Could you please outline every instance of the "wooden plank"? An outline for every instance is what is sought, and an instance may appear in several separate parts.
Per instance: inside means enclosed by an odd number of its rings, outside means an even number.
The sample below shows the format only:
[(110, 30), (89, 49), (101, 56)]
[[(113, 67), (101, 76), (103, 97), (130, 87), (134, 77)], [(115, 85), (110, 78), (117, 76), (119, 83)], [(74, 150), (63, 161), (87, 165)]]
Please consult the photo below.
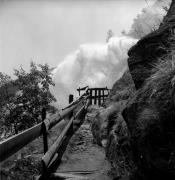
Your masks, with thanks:
[(80, 90), (81, 92), (80, 87), (76, 90), (79, 92), (79, 97), (80, 95)]
[[(96, 96), (96, 99), (98, 99), (98, 97), (104, 98), (103, 97), (108, 97), (108, 95), (105, 95), (103, 96), (101, 93), (99, 97), (99, 95)], [(95, 96), (92, 96), (91, 99), (95, 99)]]
[[(106, 87), (102, 87), (100, 88), (90, 88), (88, 89), (95, 90), (111, 90)], [(80, 92), (78, 91), (83, 91), (87, 88), (86, 87), (89, 87), (87, 86), (85, 87), (83, 88), (78, 88), (77, 91)]]
[(42, 123), (39, 123), (39, 124), (18, 134), (11, 137), (1, 142), (0, 143), (0, 162), (11, 156), (11, 155), (15, 153), (24, 146), (33, 140), (38, 137), (42, 134)]
[(79, 87), (77, 90), (78, 91), (82, 91), (87, 90), (85, 89), (89, 86), (86, 86), (82, 88)]
[(104, 103), (105, 97), (104, 90), (102, 90), (102, 95), (103, 101)]
[[(54, 156), (59, 150), (60, 146), (61, 147), (66, 135), (73, 124), (73, 120), (80, 115), (81, 115), (82, 111), (83, 113), (85, 108), (86, 108), (86, 106), (87, 105), (83, 106), (76, 114), (74, 118), (73, 116), (66, 126), (62, 132), (54, 143), (49, 149), (46, 153), (42, 158), (42, 163), (44, 168), (46, 169), (50, 163)], [(59, 157), (59, 154), (58, 155)]]
[(95, 96), (91, 98), (95, 99), (94, 100), (94, 103), (96, 106), (97, 102), (97, 90), (95, 88)]
[(91, 99), (92, 95), (92, 91), (93, 90), (89, 89), (90, 97), (89, 96), (90, 100), (90, 105), (92, 105), (92, 97)]
[[(40, 123), (20, 133), (9, 138), (5, 140), (0, 142), (0, 162), (4, 160), (9, 157), (15, 153), (27, 144), (29, 143), (41, 135), (42, 135), (42, 123)], [(47, 130), (51, 129), (54, 126), (58, 123), (64, 118), (68, 115), (76, 108), (77, 104), (71, 107), (52, 116), (48, 119), (44, 120), (44, 125), (45, 125)]]
[(88, 89), (95, 90), (107, 90), (106, 87), (104, 88), (90, 88)]
[[(84, 98), (87, 99), (87, 93), (89, 89), (88, 86), (87, 86), (83, 94), (76, 100), (66, 107), (67, 108), (61, 109), (63, 110), (67, 109), (76, 104), (77, 104)], [(85, 97), (86, 95), (86, 98)]]
[(56, 179), (63, 179), (78, 180), (87, 180), (90, 178), (83, 176), (78, 175), (67, 173), (53, 173), (52, 175), (51, 173), (51, 178)]
[(73, 119), (71, 119), (60, 135), (54, 143), (45, 154), (42, 158), (42, 163), (45, 170), (49, 164), (54, 156), (57, 152), (62, 143), (67, 132), (71, 126), (73, 122)]
[(101, 90), (98, 90), (98, 105), (101, 106)]

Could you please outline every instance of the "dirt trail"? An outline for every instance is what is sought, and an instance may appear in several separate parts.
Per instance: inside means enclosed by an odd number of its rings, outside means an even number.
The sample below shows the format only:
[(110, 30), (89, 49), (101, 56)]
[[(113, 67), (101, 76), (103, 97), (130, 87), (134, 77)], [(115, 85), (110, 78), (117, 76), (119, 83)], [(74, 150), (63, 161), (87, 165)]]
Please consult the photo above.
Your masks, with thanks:
[(86, 123), (84, 124), (83, 124), (72, 138), (63, 157), (62, 162), (57, 171), (58, 172), (63, 173), (61, 172), (88, 177), (89, 180), (110, 180), (112, 179), (109, 174), (109, 172), (111, 168), (110, 164), (105, 158), (105, 154), (104, 149), (95, 144), (93, 144), (93, 138), (90, 129), (90, 124)]

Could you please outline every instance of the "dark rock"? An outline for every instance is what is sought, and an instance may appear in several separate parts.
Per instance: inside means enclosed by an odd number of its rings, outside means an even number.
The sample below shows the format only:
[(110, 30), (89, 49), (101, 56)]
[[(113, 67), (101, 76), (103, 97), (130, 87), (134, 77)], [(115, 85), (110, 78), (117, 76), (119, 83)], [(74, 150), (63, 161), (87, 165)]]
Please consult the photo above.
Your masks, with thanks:
[(174, 94), (175, 90), (174, 86), (175, 76), (175, 56), (173, 56), (175, 44), (175, 0), (173, 0), (170, 8), (159, 29), (144, 37), (133, 47), (132, 47), (128, 53), (129, 57), (128, 62), (130, 71), (136, 87), (138, 90), (134, 96), (129, 101), (122, 114), (127, 124), (130, 134), (130, 142), (134, 160), (137, 167), (130, 180), (150, 180), (157, 179), (162, 180), (166, 179), (171, 180), (175, 179), (175, 113)]
[[(108, 126), (109, 132), (108, 137), (108, 141), (106, 149), (106, 156), (110, 161), (113, 167), (114, 171), (113, 173), (115, 177), (122, 177), (128, 175), (135, 167), (132, 157), (131, 147), (129, 139), (129, 132), (126, 124), (121, 114), (122, 111), (121, 106), (122, 108), (121, 102), (117, 104), (120, 106), (120, 109), (116, 110), (116, 114), (115, 114), (111, 117), (110, 118), (108, 122), (109, 122), (109, 127)], [(110, 127), (110, 124), (111, 125), (113, 126)]]
[(103, 108), (99, 109), (99, 110), (96, 115), (93, 121), (92, 126), (92, 132), (94, 140), (94, 142), (101, 146), (104, 146), (105, 147), (107, 142), (108, 134), (109, 118), (111, 115), (115, 113), (116, 109), (116, 105), (114, 104), (112, 105), (107, 108)]
[(114, 84), (110, 92), (110, 93), (105, 102), (105, 106), (108, 107), (109, 105), (114, 103), (117, 102), (121, 101), (126, 100), (135, 92), (135, 86), (130, 73), (129, 70), (126, 70), (122, 77), (114, 83)]
[(92, 130), (94, 141), (101, 146), (105, 147), (106, 156), (111, 163), (113, 167), (111, 171), (113, 177), (120, 178), (129, 174), (135, 167), (135, 166), (132, 160), (132, 154), (130, 146), (129, 135), (127, 126), (121, 114), (121, 113), (125, 107), (127, 101), (129, 97), (133, 95), (135, 91), (135, 87), (131, 76), (128, 69), (119, 80), (114, 84), (106, 101), (105, 102), (105, 108), (99, 109), (93, 121), (92, 126)]
[(167, 55), (169, 53), (169, 49), (171, 48), (175, 41), (174, 38), (172, 38), (175, 34), (175, 1), (173, 0), (173, 2), (167, 14), (167, 15), (164, 19), (163, 23), (161, 24), (159, 29), (151, 33), (144, 37), (134, 46), (129, 50), (128, 54), (129, 56), (128, 61), (129, 69), (135, 84), (136, 89), (138, 89), (142, 86), (143, 86), (144, 81), (151, 75), (152, 68), (156, 66), (155, 65), (160, 57)]
[(148, 180), (157, 179), (161, 180), (166, 179), (171, 180), (175, 179), (175, 113), (174, 94), (175, 90), (174, 86), (175, 76), (175, 60), (173, 56), (168, 56), (163, 59), (159, 60), (158, 64), (156, 65), (156, 69), (150, 78), (146, 81), (144, 86), (138, 90), (134, 97), (130, 100), (123, 112), (123, 116), (127, 124), (131, 137), (130, 141), (135, 162), (138, 168), (134, 176), (140, 176), (139, 180), (143, 179)]

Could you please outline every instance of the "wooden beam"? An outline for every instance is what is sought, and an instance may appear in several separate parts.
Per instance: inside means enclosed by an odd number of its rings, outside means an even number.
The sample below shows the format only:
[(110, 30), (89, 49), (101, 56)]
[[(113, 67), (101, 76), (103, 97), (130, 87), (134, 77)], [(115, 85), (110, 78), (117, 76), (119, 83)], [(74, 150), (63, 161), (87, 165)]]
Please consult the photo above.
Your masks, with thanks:
[[(0, 142), (0, 162), (6, 159), (15, 153), (27, 144), (29, 143), (41, 135), (42, 135), (42, 128), (43, 124), (41, 123), (38, 124), (20, 133), (9, 138), (5, 140)], [(44, 123), (45, 126), (47, 131), (57, 124), (58, 123), (67, 116), (76, 108), (78, 104), (76, 104), (72, 106), (71, 107), (53, 115), (48, 119), (45, 119), (43, 123)]]
[(92, 89), (89, 89), (90, 95), (89, 99), (90, 97), (90, 105), (92, 105)]
[(101, 106), (101, 89), (99, 89), (98, 92), (98, 102), (99, 100), (98, 105)]
[[(95, 90), (94, 102), (95, 106), (97, 103), (97, 90), (95, 88)], [(92, 96), (92, 98), (93, 98), (93, 97)]]
[[(101, 97), (101, 98), (106, 97), (108, 97), (108, 95), (104, 95), (104, 96), (102, 94), (100, 96), (98, 95), (97, 94), (96, 98)], [(96, 96), (92, 96), (91, 99), (95, 99), (95, 97)]]
[(39, 123), (33, 127), (22, 132), (7, 139), (1, 142), (0, 143), (0, 162), (11, 156), (11, 155), (15, 153), (19, 150), (24, 146), (41, 135), (42, 133), (42, 123)]
[(51, 180), (52, 178), (56, 180), (57, 179), (61, 179), (74, 180), (72, 179), (77, 180), (87, 180), (90, 178), (83, 176), (78, 175), (67, 173), (55, 173), (51, 174), (51, 178), (50, 176)]
[(104, 90), (102, 90), (102, 95), (103, 101), (104, 103), (105, 97)]
[[(46, 153), (42, 158), (42, 163), (45, 170), (48, 166), (51, 166), (50, 163), (52, 160), (55, 154), (58, 152), (58, 157), (60, 157), (61, 159), (59, 152), (60, 149), (59, 149), (62, 145), (62, 144), (64, 141), (68, 132), (73, 125), (73, 123), (74, 119), (75, 119), (83, 113), (86, 108), (87, 108), (88, 104), (87, 104), (83, 106), (82, 106), (80, 110), (77, 112), (75, 116), (71, 118), (71, 119), (66, 126), (62, 132), (54, 143), (49, 149)], [(89, 101), (86, 102), (89, 103)], [(61, 153), (63, 153), (62, 151)]]

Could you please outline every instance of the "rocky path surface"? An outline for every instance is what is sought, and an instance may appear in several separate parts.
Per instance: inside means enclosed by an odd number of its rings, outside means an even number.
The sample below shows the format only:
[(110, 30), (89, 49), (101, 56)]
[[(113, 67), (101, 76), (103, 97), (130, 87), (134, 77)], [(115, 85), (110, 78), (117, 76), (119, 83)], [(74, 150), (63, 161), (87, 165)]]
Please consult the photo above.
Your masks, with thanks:
[[(109, 174), (110, 170), (111, 169), (110, 164), (105, 158), (105, 154), (104, 149), (93, 143), (93, 139), (90, 128), (90, 124), (86, 123), (79, 128), (79, 129), (72, 138), (63, 157), (62, 162), (57, 170), (57, 172), (71, 174), (85, 177), (90, 180), (110, 180), (112, 179)], [(77, 178), (71, 178), (72, 180)]]

